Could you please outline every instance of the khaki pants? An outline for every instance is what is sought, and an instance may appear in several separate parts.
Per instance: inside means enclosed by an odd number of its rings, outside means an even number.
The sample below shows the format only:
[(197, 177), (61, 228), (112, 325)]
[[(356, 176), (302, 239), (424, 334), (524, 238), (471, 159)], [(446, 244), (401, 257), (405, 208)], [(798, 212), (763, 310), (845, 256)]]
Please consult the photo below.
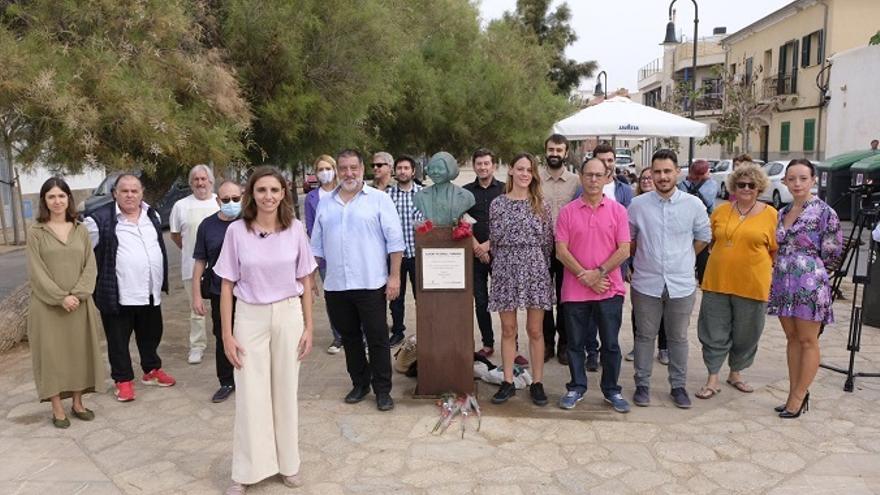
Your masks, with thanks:
[(254, 305), (238, 300), (235, 307), (234, 336), (243, 349), (242, 368), (234, 371), (236, 390), (233, 444), (232, 479), (242, 484), (253, 484), (278, 473), (289, 476), (300, 472), (300, 457), (298, 447), (298, 375), (300, 364), (298, 357), (298, 344), (303, 331), (303, 323), (300, 298), (296, 297), (265, 305)]
[[(192, 311), (192, 287), (193, 279), (183, 280), (184, 289), (186, 293), (190, 311), (190, 336), (189, 334), (190, 349), (199, 349), (204, 351), (207, 346), (207, 341), (205, 323), (205, 317), (198, 314)], [(209, 304), (207, 301), (207, 293), (202, 295), (206, 299), (205, 304)]]

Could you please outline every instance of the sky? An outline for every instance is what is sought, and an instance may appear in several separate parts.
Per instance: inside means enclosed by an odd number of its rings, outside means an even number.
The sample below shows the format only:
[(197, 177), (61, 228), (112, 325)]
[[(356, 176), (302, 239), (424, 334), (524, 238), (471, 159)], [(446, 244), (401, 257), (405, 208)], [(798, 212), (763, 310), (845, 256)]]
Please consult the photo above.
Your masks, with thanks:
[[(612, 2), (600, 2), (596, 0), (567, 0), (572, 13), (572, 24), (578, 37), (577, 41), (567, 49), (567, 56), (578, 61), (595, 60), (599, 65), (598, 71), (605, 70), (608, 76), (608, 84), (612, 90), (624, 87), (633, 92), (637, 90), (637, 70), (662, 55), (661, 43), (665, 35), (669, 4), (669, 0), (616, 0)], [(729, 35), (791, 2), (793, 0), (697, 0), (699, 8), (699, 37), (710, 36), (714, 27), (726, 26)], [(504, 12), (515, 10), (516, 0), (479, 0), (481, 15), (484, 24), (493, 19), (501, 17)], [(693, 31), (694, 6), (689, 0), (678, 0), (675, 4), (677, 29), (691, 39)], [(592, 89), (595, 85), (595, 80), (583, 80), (580, 87)], [(553, 0), (553, 7), (564, 2)]]

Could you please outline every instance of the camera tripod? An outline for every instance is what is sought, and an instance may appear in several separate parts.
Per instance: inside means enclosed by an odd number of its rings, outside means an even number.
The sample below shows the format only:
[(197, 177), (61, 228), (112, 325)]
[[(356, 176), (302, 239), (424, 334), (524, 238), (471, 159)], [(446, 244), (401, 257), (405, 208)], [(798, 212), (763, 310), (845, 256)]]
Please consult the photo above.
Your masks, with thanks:
[[(870, 240), (865, 272), (859, 274), (859, 261), (863, 234), (866, 229), (870, 232), (880, 216), (880, 211), (875, 204), (873, 208), (859, 210), (849, 235), (845, 243), (845, 247), (840, 267), (834, 271), (832, 286), (832, 301), (840, 294), (840, 285), (853, 265), (852, 279), (854, 286), (847, 344), (849, 355), (848, 368), (843, 368), (823, 363), (819, 367), (846, 375), (844, 386), (844, 391), (853, 393), (855, 377), (880, 377), (880, 373), (855, 372), (855, 354), (860, 351), (862, 328), (862, 315), (865, 293), (864, 286), (871, 284), (871, 273), (876, 254), (874, 241)], [(860, 286), (862, 287), (861, 298), (859, 292)], [(820, 335), (825, 331), (823, 326)]]

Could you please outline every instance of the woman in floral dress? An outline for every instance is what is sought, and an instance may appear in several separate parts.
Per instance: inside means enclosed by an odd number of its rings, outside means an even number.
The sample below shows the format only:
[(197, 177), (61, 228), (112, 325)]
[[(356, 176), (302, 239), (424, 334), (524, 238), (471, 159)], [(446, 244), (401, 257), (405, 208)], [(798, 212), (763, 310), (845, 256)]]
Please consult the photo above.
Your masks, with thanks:
[(790, 388), (786, 404), (775, 407), (781, 418), (796, 418), (809, 407), (809, 387), (817, 372), (820, 360), (818, 338), (821, 325), (833, 323), (831, 290), (826, 267), (835, 263), (841, 255), (843, 242), (837, 213), (823, 201), (813, 196), (810, 191), (816, 181), (815, 165), (804, 159), (794, 159), (787, 165), (784, 180), (793, 197), (793, 202), (780, 212), (776, 234), (779, 248), (775, 262), (767, 313), (778, 316), (786, 335)]
[(526, 327), (534, 381), (529, 390), (534, 404), (547, 405), (547, 398), (542, 385), (544, 347), (543, 332), (544, 310), (550, 310), (555, 302), (555, 292), (550, 279), (549, 262), (554, 239), (550, 210), (542, 196), (536, 160), (531, 154), (523, 153), (512, 159), (505, 194), (496, 198), (490, 205), (490, 244), (493, 255), (492, 268), (492, 283), (490, 291), (488, 309), (499, 312), (502, 325), (502, 342), (503, 382), (492, 400), (496, 404), (503, 403), (515, 394), (513, 382), (513, 366), (516, 352), (517, 310), (527, 309)]

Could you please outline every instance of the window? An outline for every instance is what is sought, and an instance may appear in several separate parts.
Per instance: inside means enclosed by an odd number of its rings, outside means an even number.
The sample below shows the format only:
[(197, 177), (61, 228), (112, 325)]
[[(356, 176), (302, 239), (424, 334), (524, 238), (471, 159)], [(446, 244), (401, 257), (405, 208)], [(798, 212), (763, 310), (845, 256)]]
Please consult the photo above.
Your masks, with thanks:
[(819, 30), (802, 37), (801, 58), (801, 67), (809, 67), (809, 66), (821, 64), (824, 57), (823, 34), (823, 30)]
[(753, 60), (750, 56), (745, 62), (745, 68), (744, 83), (747, 85), (751, 84), (752, 80), (753, 72)]
[(782, 175), (784, 166), (781, 162), (773, 162), (769, 165), (769, 169), (767, 172), (767, 176), (771, 176)]
[(803, 151), (814, 151), (815, 141), (815, 119), (806, 119), (804, 122)]
[(782, 152), (788, 152), (790, 148), (790, 122), (781, 122), (780, 150)]

